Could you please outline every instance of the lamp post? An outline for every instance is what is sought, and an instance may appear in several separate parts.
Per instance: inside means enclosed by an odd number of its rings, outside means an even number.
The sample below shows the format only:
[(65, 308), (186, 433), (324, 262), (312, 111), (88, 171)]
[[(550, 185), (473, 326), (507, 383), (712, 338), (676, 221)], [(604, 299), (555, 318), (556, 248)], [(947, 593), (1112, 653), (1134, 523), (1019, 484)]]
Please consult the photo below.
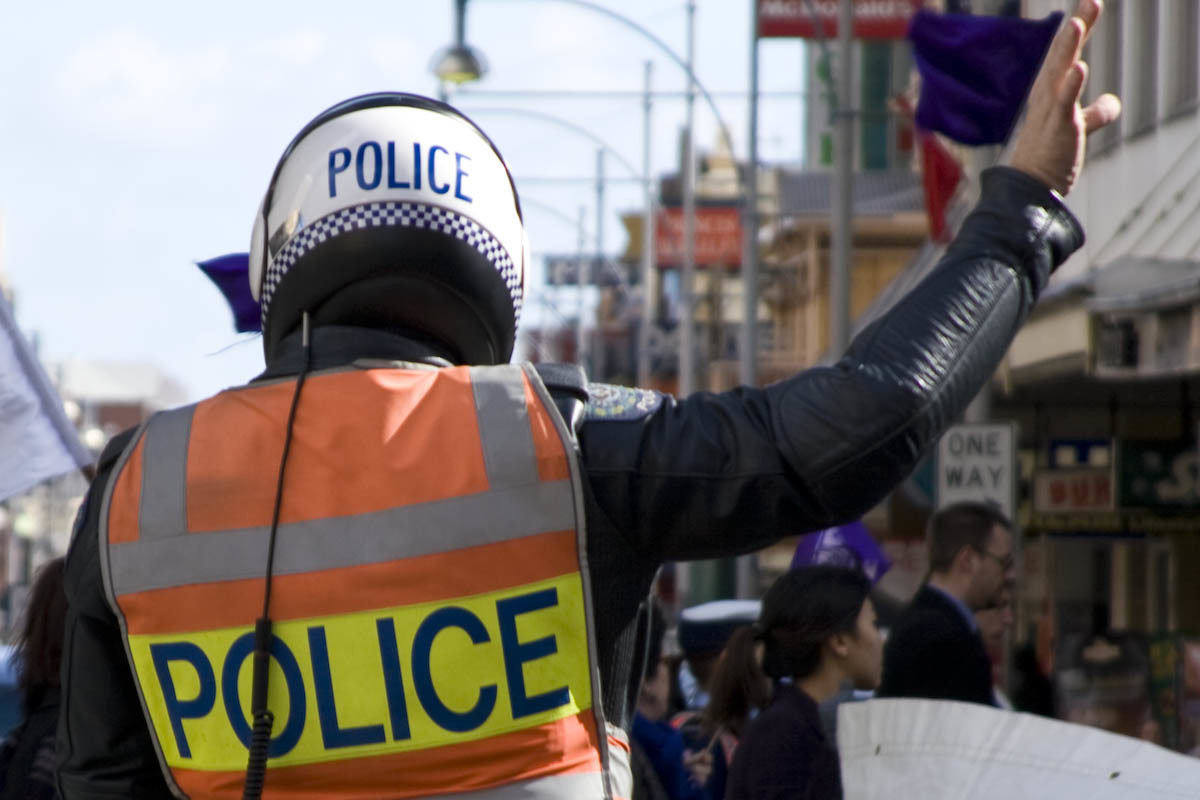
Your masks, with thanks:
[(442, 101), (446, 100), (445, 83), (451, 83), (456, 85), (480, 79), (487, 71), (486, 61), (480, 53), (465, 43), (465, 10), (467, 0), (456, 0), (455, 43), (439, 52), (431, 65), (431, 69), (441, 82), (439, 89)]
[[(757, 0), (749, 4), (751, 12), (750, 71), (748, 126), (748, 161), (742, 213), (743, 227), (742, 271), (743, 303), (742, 346), (739, 354), (739, 380), (743, 385), (756, 386), (758, 382), (757, 326), (758, 300), (758, 142), (759, 60), (758, 5)], [(739, 596), (743, 596), (740, 589), (744, 581), (748, 586), (750, 577), (743, 578), (739, 570)], [(738, 565), (746, 563), (744, 558)]]
[[(694, 272), (695, 184), (693, 133), (694, 100), (697, 93), (706, 100), (726, 141), (732, 146), (730, 131), (708, 90), (696, 79), (693, 68), (694, 54), (694, 0), (688, 0), (688, 44), (686, 61), (649, 30), (627, 17), (590, 0), (555, 0), (602, 14), (637, 32), (652, 43), (685, 71), (688, 78), (688, 120), (685, 132), (686, 138), (683, 171), (685, 244), (684, 261), (681, 271), (681, 315), (683, 319), (680, 340), (680, 366), (679, 395), (687, 396), (695, 387), (692, 320), (694, 316), (694, 303), (692, 281)], [(458, 0), (458, 9), (465, 14), (465, 0)], [(651, 302), (650, 292), (646, 292), (645, 302)], [(647, 310), (646, 315), (652, 315), (652, 310)], [(743, 235), (754, 235), (748, 231)]]
[(694, 0), (687, 0), (687, 63), (688, 87), (686, 99), (685, 150), (682, 168), (684, 219), (684, 250), (680, 278), (681, 307), (678, 393), (685, 398), (695, 390), (694, 337), (695, 332), (694, 319), (695, 216), (694, 104), (695, 98), (695, 82), (692, 68), (694, 51)]
[(638, 333), (637, 384), (644, 388), (649, 386), (651, 375), (650, 340), (655, 315), (656, 295), (653, 289), (655, 226), (653, 187), (651, 172), (651, 118), (652, 104), (651, 91), (652, 61), (646, 60), (644, 67), (643, 172), (644, 176), (644, 203), (645, 211), (643, 231), (641, 269), (640, 274), (642, 290), (642, 315)]
[(850, 100), (853, 83), (853, 63), (851, 44), (854, 13), (852, 0), (841, 0), (839, 10), (838, 44), (839, 58), (836, 124), (834, 202), (834, 226), (831, 244), (830, 313), (830, 351), (836, 359), (840, 358), (849, 343), (850, 321), (850, 284), (853, 193), (854, 114)]

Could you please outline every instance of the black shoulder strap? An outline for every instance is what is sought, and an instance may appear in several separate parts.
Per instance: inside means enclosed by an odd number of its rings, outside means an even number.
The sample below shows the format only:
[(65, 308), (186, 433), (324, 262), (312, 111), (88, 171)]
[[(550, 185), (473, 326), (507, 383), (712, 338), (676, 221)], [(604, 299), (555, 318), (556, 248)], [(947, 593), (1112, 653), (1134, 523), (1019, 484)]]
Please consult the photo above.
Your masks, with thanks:
[(581, 366), (561, 363), (537, 363), (533, 366), (549, 391), (560, 413), (568, 424), (573, 433), (578, 431), (579, 426), (583, 419), (584, 409), (589, 397), (586, 373)]
[(97, 461), (97, 473), (112, 467), (140, 429), (136, 426), (121, 432), (108, 441)]
[(534, 367), (546, 386), (553, 392), (557, 390), (575, 395), (579, 400), (586, 402), (588, 395), (586, 373), (582, 367), (574, 364), (556, 363), (535, 363)]

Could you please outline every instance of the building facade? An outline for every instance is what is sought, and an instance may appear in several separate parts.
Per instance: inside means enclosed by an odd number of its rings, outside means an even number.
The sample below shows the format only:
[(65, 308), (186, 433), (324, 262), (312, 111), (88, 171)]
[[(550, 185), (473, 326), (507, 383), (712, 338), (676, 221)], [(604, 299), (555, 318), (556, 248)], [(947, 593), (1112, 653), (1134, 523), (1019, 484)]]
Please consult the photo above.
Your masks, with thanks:
[[(1200, 123), (1196, 113), (1200, 80), (1200, 4), (1195, 0), (1106, 0), (1105, 12), (1085, 51), (1090, 68), (1087, 100), (1109, 90), (1123, 97), (1122, 120), (1089, 140), (1087, 170), (1066, 201), (1087, 231), (1087, 244), (1061, 268), (1035, 312), (1010, 349), (991, 396), (991, 417), (1018, 422), (1024, 490), (1019, 517), (1025, 544), (1020, 637), (1039, 643), (1044, 663), (1057, 673), (1061, 716), (1191, 750), (1200, 743), (1194, 708), (1200, 695), (1200, 647), (1188, 634), (1200, 631), (1200, 590), (1189, 577), (1200, 565), (1200, 416), (1200, 234), (1195, 223), (1200, 209)], [(1026, 0), (1025, 16), (1037, 17), (1074, 7), (1065, 0)]]

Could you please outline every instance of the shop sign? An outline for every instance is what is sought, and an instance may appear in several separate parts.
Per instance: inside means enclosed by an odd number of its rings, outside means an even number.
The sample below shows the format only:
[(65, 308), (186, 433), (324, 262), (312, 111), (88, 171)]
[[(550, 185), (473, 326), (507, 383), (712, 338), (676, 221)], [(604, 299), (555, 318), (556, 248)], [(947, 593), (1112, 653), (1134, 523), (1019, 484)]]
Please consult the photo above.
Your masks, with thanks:
[(989, 501), (995, 503), (1009, 519), (1015, 520), (1016, 426), (1011, 423), (969, 423), (952, 426), (939, 440), (937, 470), (937, 504), (938, 508), (960, 501)]
[(598, 286), (620, 286), (624, 281), (623, 267), (608, 261), (601, 256), (571, 254), (545, 255), (545, 282), (551, 286), (574, 286), (579, 284), (581, 271), (586, 284)]
[(1063, 534), (1116, 535), (1128, 534), (1141, 535), (1200, 534), (1200, 523), (1194, 514), (1156, 513), (1149, 511), (1116, 511), (1031, 513), (1028, 526), (1033, 530), (1055, 535)]
[[(735, 268), (740, 266), (742, 253), (742, 233), (741, 210), (739, 206), (698, 206), (696, 210), (694, 262), (697, 267), (720, 266)], [(663, 207), (656, 217), (655, 240), (656, 263), (660, 267), (678, 268), (682, 266), (684, 255), (684, 239), (685, 219), (682, 207)]]
[(1200, 510), (1200, 454), (1195, 443), (1185, 441), (1173, 442), (1122, 441), (1118, 449), (1118, 501), (1121, 508), (1140, 508), (1160, 510)]
[[(758, 0), (758, 32), (760, 37), (817, 38), (835, 39), (838, 35), (839, 0)], [(919, 0), (854, 0), (854, 19), (852, 37), (858, 39), (900, 39), (906, 35), (910, 19), (920, 5)]]
[(1034, 510), (1038, 512), (1078, 512), (1111, 510), (1115, 508), (1115, 495), (1111, 468), (1083, 468), (1039, 472), (1034, 478)]

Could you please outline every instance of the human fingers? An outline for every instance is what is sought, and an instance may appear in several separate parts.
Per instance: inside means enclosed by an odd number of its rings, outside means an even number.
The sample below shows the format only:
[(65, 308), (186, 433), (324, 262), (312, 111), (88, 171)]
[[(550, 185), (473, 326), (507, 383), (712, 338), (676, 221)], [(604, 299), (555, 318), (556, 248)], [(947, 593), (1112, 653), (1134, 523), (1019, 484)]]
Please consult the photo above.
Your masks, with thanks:
[(1103, 0), (1081, 0), (1077, 7), (1073, 16), (1080, 19), (1084, 24), (1084, 31), (1083, 42), (1085, 42), (1090, 35), (1103, 11)]
[(1077, 61), (1071, 66), (1059, 87), (1059, 101), (1064, 106), (1072, 106), (1080, 100), (1083, 88), (1086, 82), (1089, 70), (1085, 62)]
[(1098, 98), (1083, 110), (1083, 115), (1087, 133), (1091, 133), (1115, 121), (1121, 113), (1121, 103), (1118, 97), (1109, 93)]
[(1042, 66), (1041, 73), (1049, 76), (1057, 82), (1058, 77), (1066, 73), (1072, 63), (1078, 60), (1085, 26), (1084, 20), (1078, 16), (1072, 16), (1061, 26), (1052, 41)]

